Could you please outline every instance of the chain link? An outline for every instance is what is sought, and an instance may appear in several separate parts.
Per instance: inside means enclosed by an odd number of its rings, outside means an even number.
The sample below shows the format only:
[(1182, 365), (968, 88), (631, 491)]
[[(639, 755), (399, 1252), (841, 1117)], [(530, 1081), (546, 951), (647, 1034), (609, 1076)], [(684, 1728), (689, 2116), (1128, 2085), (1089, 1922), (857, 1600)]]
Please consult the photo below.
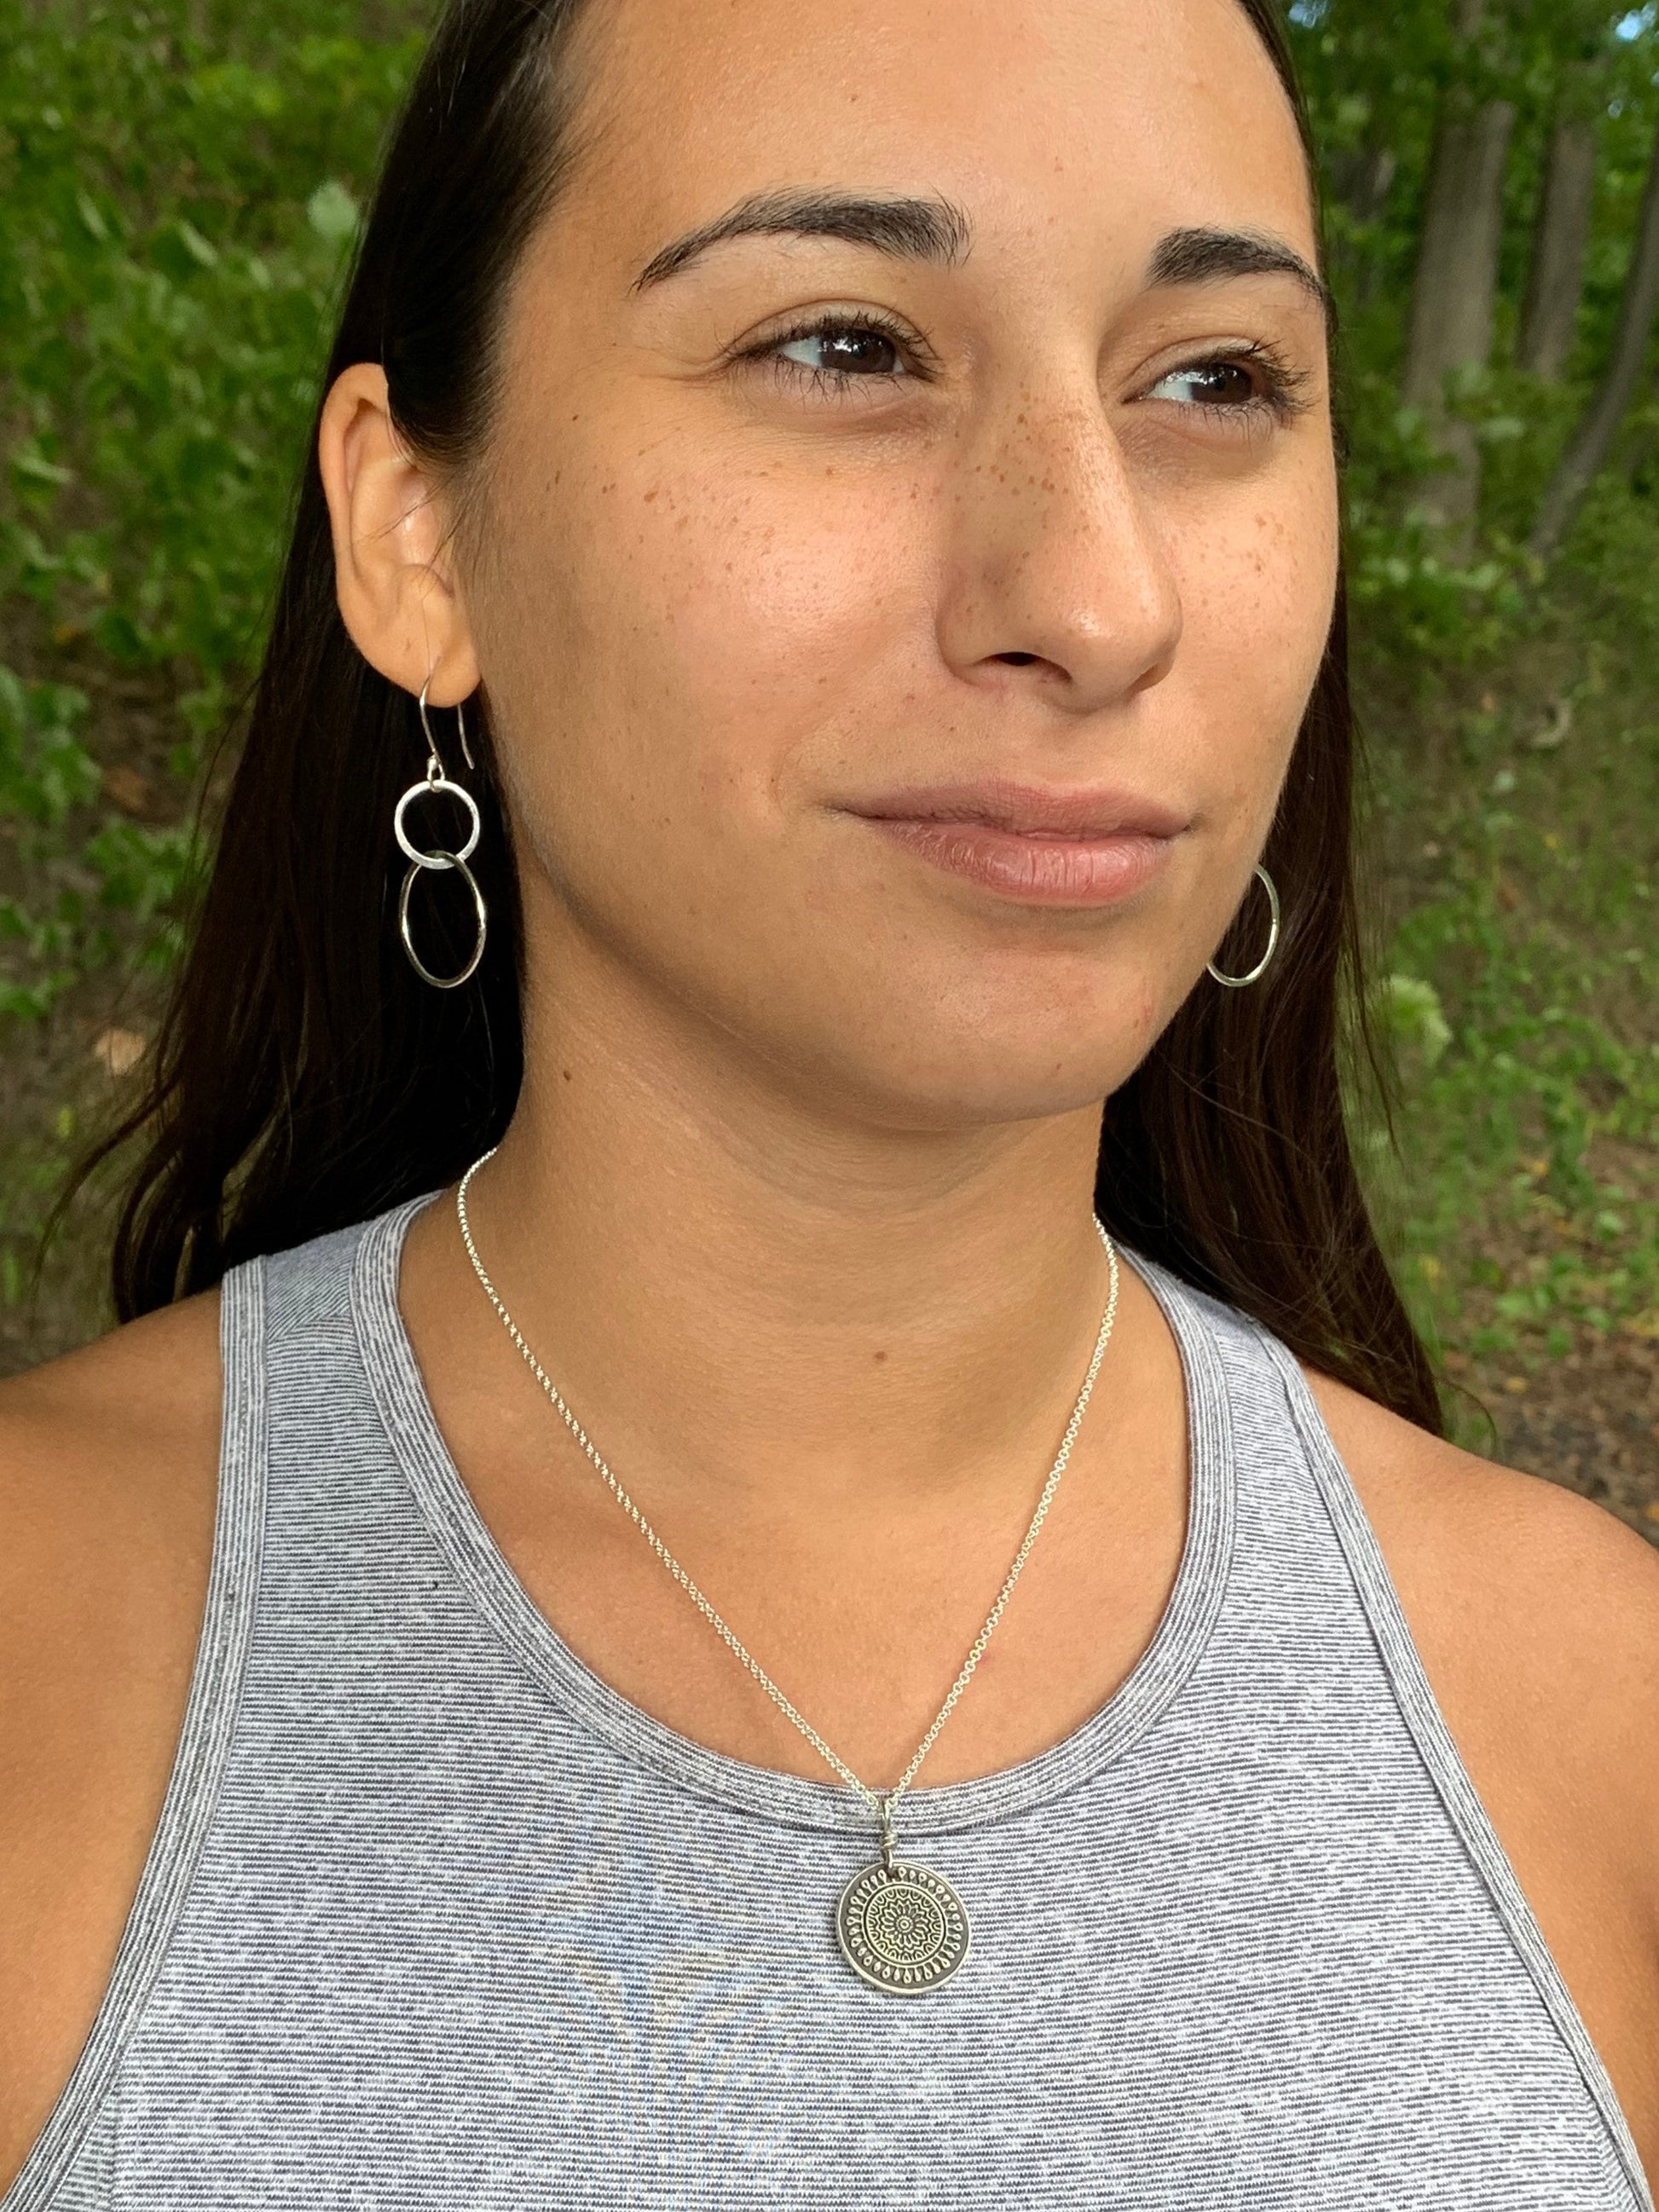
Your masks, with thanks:
[(1114, 1324), (1119, 1291), (1119, 1265), (1112, 1239), (1097, 1217), (1094, 1224), (1104, 1247), (1109, 1268), (1109, 1293), (1088, 1370), (1034, 1513), (998, 1596), (957, 1676), (899, 1782), (887, 1792), (874, 1791), (856, 1776), (750, 1654), (663, 1541), (615, 1476), (523, 1336), (489, 1279), (477, 1249), (466, 1210), (466, 1191), (474, 1175), (494, 1154), (494, 1146), (467, 1169), (457, 1188), (457, 1212), (463, 1240), (476, 1275), (512, 1340), (583, 1452), (672, 1577), (775, 1705), (882, 1821), (884, 1859), (890, 1856), (893, 1814), (975, 1670), (1038, 1535), (1071, 1455)]

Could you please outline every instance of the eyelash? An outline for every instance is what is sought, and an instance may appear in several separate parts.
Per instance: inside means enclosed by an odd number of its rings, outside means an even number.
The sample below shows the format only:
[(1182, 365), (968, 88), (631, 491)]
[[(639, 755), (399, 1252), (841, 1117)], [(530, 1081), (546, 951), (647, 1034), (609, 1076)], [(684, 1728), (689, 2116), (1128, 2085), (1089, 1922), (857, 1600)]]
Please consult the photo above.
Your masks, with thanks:
[[(914, 343), (900, 324), (877, 310), (854, 314), (830, 312), (775, 335), (737, 355), (738, 361), (769, 372), (781, 382), (799, 389), (804, 379), (813, 390), (842, 398), (851, 386), (892, 380), (887, 373), (859, 374), (836, 368), (815, 368), (784, 358), (779, 349), (808, 337), (834, 336), (854, 331), (873, 331), (889, 339), (902, 352), (915, 352)], [(1188, 410), (1237, 426), (1242, 418), (1267, 412), (1282, 423), (1304, 410), (1307, 404), (1297, 395), (1309, 380), (1307, 373), (1289, 364), (1276, 349), (1263, 340), (1248, 343), (1168, 368), (1156, 382), (1208, 368), (1248, 365), (1257, 371), (1261, 387), (1253, 398), (1236, 404), (1196, 400)], [(929, 374), (925, 368), (910, 373), (926, 382)]]

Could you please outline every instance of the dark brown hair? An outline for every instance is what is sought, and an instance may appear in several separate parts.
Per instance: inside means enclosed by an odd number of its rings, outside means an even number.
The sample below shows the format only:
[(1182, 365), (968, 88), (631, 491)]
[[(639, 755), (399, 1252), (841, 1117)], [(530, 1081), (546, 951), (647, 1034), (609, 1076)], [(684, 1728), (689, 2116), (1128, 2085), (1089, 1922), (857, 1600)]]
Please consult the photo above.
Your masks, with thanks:
[[(330, 524), (313, 434), (270, 634), (211, 869), (154, 1054), (147, 1093), (94, 1158), (143, 1139), (121, 1207), (112, 1255), (116, 1308), (125, 1318), (213, 1283), (238, 1260), (293, 1245), (447, 1182), (506, 1128), (521, 1076), (519, 902), (486, 715), (473, 716), (483, 834), (475, 862), (491, 916), (488, 953), (471, 985), (440, 993), (416, 979), (397, 939), (392, 805), (424, 758), (414, 700), (367, 665), (345, 631), (337, 605)], [(1300, 1356), (1435, 1433), (1444, 1433), (1432, 1369), (1394, 1283), (1360, 1192), (1343, 1103), (1341, 1066), (1367, 1073), (1388, 1110), (1391, 1080), (1368, 1024), (1352, 854), (1355, 735), (1348, 690), (1346, 617), (1341, 599), (1264, 856), (1284, 902), (1282, 943), (1260, 985), (1235, 991), (1201, 982), (1132, 1078), (1107, 1103), (1096, 1202), (1103, 1220), (1135, 1248), (1263, 1322)], [(572, 163), (580, 122), (573, 33), (591, 0), (450, 0), (396, 125), (350, 276), (322, 389), (354, 362), (384, 364), (396, 427), (410, 448), (458, 483), (484, 447), (499, 372), (498, 339), (508, 280)], [(1239, 0), (1277, 64), (1308, 145), (1307, 116), (1273, 0)], [(1239, 973), (1259, 957), (1264, 901), (1248, 897), (1216, 963)], [(454, 965), (470, 939), (459, 909)]]

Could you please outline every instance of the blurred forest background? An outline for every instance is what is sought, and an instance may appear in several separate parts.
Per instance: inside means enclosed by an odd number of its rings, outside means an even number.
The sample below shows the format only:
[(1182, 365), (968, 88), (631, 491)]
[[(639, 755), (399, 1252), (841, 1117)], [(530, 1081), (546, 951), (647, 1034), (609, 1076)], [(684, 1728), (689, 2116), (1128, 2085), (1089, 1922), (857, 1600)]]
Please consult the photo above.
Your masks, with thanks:
[[(1341, 302), (1349, 573), (1355, 598), (1378, 1006), (1402, 1072), (1397, 1149), (1369, 1095), (1352, 1101), (1376, 1207), (1406, 1291), (1441, 1362), (1458, 1441), (1595, 1495), (1659, 1543), (1659, 1035), (1655, 884), (1659, 788), (1659, 10), (1546, 0), (1297, 0), (1292, 25), (1322, 143), (1331, 272)], [(253, 665), (337, 291), (386, 124), (420, 53), (427, 14), (401, 0), (0, 0), (0, 1367), (21, 1365), (103, 1327), (107, 1185), (79, 1203), (34, 1277), (39, 1237), (70, 1158), (118, 1102), (146, 1048), (200, 851), (192, 824)]]

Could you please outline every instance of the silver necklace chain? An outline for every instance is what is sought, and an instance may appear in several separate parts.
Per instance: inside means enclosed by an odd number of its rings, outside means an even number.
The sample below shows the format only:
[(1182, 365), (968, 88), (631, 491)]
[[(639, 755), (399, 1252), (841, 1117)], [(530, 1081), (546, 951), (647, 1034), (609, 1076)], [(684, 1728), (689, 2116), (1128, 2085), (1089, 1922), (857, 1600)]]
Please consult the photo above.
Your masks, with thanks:
[(857, 1792), (881, 1822), (884, 1858), (891, 1863), (894, 1812), (970, 1680), (992, 1637), (1042, 1524), (1070, 1457), (1114, 1324), (1121, 1277), (1113, 1241), (1097, 1217), (1095, 1225), (1108, 1256), (1110, 1290), (1088, 1370), (1033, 1516), (991, 1611), (941, 1706), (897, 1784), (884, 1793), (872, 1790), (847, 1765), (750, 1654), (667, 1547), (617, 1480), (534, 1354), (496, 1291), (477, 1252), (466, 1211), (466, 1191), (474, 1174), (494, 1155), (494, 1146), (467, 1169), (458, 1187), (456, 1206), (463, 1241), (476, 1275), (512, 1340), (581, 1449), (668, 1571), (771, 1700), (842, 1778)]

